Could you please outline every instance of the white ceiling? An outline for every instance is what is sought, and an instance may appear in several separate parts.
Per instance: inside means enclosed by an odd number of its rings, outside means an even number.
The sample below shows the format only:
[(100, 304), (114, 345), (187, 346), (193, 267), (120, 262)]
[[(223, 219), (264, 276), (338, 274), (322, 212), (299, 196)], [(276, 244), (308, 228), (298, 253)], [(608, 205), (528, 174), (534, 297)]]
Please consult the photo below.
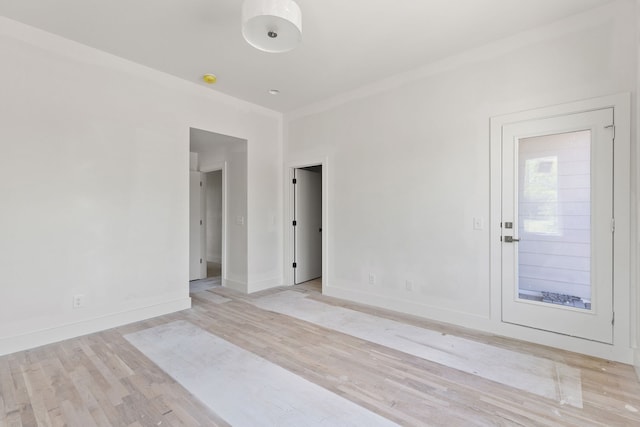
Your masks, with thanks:
[[(10, 18), (200, 84), (203, 73), (215, 73), (219, 79), (212, 89), (279, 111), (290, 111), (357, 88), (445, 57), (613, 1), (607, 0), (297, 0), (303, 15), (303, 43), (291, 52), (275, 54), (258, 51), (243, 41), (240, 28), (241, 0), (0, 0), (0, 14)], [(267, 93), (270, 88), (280, 89), (280, 95), (274, 96)]]

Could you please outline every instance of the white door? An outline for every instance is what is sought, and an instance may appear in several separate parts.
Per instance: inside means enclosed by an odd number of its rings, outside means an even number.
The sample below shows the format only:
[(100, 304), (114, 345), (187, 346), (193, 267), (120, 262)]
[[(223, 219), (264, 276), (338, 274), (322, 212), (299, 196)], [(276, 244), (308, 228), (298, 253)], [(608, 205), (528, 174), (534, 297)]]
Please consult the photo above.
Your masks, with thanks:
[(322, 271), (322, 173), (301, 169), (295, 169), (294, 174), (294, 250), (295, 256), (294, 283), (297, 284), (321, 277)]
[(502, 127), (502, 320), (506, 322), (612, 344), (613, 281), (613, 108), (598, 110), (509, 124)]
[(190, 241), (189, 264), (189, 280), (195, 280), (203, 278), (202, 273), (202, 255), (201, 251), (202, 245), (202, 231), (203, 227), (202, 214), (202, 176), (201, 172), (194, 171), (190, 171)]

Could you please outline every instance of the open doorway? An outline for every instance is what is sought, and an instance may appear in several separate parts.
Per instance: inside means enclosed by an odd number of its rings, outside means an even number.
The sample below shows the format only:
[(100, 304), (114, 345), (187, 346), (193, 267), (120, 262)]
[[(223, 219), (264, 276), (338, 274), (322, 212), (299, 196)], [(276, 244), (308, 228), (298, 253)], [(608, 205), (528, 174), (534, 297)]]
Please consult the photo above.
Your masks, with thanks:
[(191, 181), (190, 222), (190, 292), (195, 293), (219, 286), (230, 287), (240, 291), (246, 291), (247, 269), (247, 141), (242, 139), (203, 130), (190, 128), (190, 169)]
[(222, 169), (204, 173), (204, 225), (206, 264), (206, 278), (221, 285), (222, 245), (222, 216), (223, 208), (222, 204), (223, 200), (222, 193), (223, 187), (222, 178)]
[(322, 223), (322, 164), (293, 169), (293, 224), (294, 285), (315, 281), (321, 288), (322, 272)]

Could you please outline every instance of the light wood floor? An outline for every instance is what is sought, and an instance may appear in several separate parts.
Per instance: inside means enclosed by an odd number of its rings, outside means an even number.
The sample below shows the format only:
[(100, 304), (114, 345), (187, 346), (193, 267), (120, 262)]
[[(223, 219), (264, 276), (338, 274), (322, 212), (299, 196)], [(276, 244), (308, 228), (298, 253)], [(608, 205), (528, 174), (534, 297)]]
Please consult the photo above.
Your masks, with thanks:
[(248, 296), (221, 287), (193, 294), (193, 309), (6, 356), (0, 358), (0, 426), (177, 426), (221, 426), (228, 425), (127, 342), (122, 335), (177, 320), (186, 320), (202, 328), (401, 425), (472, 426), (476, 425), (631, 426), (640, 424), (640, 385), (631, 366), (447, 326), (405, 315), (359, 305), (321, 296), (318, 281), (296, 286), (295, 291), (307, 293), (310, 298), (507, 349), (561, 362), (581, 370), (584, 409), (580, 409), (528, 393), (397, 351), (293, 318), (260, 309), (249, 303), (253, 298), (282, 291), (282, 288)]

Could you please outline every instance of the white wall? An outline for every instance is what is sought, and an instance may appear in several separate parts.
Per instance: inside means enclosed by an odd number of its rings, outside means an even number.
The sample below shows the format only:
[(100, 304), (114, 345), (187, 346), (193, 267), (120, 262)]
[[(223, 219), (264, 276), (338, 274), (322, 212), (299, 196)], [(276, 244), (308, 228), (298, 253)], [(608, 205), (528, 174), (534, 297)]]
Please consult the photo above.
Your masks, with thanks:
[[(188, 209), (189, 127), (196, 127), (248, 140), (248, 183), (259, 191), (248, 194), (248, 215), (253, 222), (248, 230), (249, 255), (247, 269), (249, 289), (281, 282), (282, 226), (281, 115), (6, 19), (0, 17), (0, 47), (3, 65), (0, 69), (0, 196), (0, 215), (0, 354), (6, 353), (148, 317), (189, 307), (188, 286)], [(86, 307), (72, 310), (72, 295), (86, 295)]]
[[(491, 305), (500, 303), (499, 295), (491, 295), (488, 223), (490, 206), (489, 120), (492, 116), (621, 92), (636, 92), (636, 16), (635, 1), (622, 1), (452, 58), (285, 116), (285, 164), (304, 163), (305, 159), (328, 158), (328, 226), (328, 274), (323, 281), (324, 293), (462, 325), (496, 331), (496, 319), (491, 319)], [(473, 230), (473, 217), (484, 218), (485, 230)], [(369, 273), (376, 275), (376, 285), (368, 284)], [(412, 281), (413, 291), (406, 291), (405, 282)]]
[[(635, 207), (634, 213), (636, 221), (632, 222), (632, 236), (635, 236), (635, 245), (631, 253), (632, 259), (636, 259), (640, 253), (640, 156), (640, 132), (636, 132), (636, 144), (632, 153), (631, 160), (635, 162), (636, 167), (632, 175), (632, 190), (631, 205)], [(635, 268), (631, 273), (632, 281), (635, 286), (632, 287), (633, 297), (629, 300), (636, 303), (637, 310), (632, 313), (632, 325), (635, 325), (634, 343), (636, 347), (634, 361), (638, 378), (640, 379), (640, 349), (637, 348), (640, 341), (640, 262), (636, 262)], [(640, 88), (640, 0), (636, 0), (636, 35), (635, 39), (636, 47), (636, 85)], [(635, 109), (634, 123), (640, 123), (640, 99), (636, 96), (634, 105)]]
[(211, 262), (220, 263), (222, 254), (222, 171), (209, 172), (205, 174), (205, 179), (206, 185), (205, 192), (206, 214), (205, 220), (206, 228), (206, 261)]
[(189, 167), (190, 171), (197, 171), (199, 170), (198, 153), (190, 152), (189, 155)]

